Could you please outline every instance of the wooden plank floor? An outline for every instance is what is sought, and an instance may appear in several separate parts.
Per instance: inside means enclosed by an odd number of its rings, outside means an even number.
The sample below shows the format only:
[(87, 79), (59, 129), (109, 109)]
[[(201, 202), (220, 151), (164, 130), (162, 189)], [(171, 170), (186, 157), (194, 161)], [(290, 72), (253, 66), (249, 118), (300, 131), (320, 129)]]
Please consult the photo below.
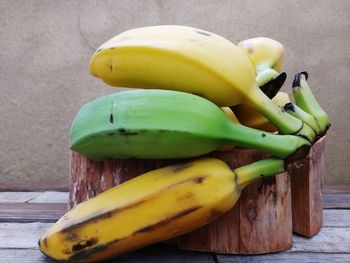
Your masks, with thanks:
[[(313, 238), (309, 239), (294, 235), (294, 247), (287, 251), (273, 254), (249, 256), (222, 255), (216, 254), (185, 251), (178, 250), (172, 247), (158, 244), (127, 254), (109, 262), (126, 262), (139, 263), (158, 262), (162, 263), (175, 262), (223, 263), (244, 262), (275, 262), (279, 261), (292, 262), (350, 262), (350, 186), (330, 186), (325, 189), (324, 200), (324, 224), (320, 233)], [(34, 263), (53, 262), (41, 254), (37, 246), (37, 241), (41, 234), (66, 211), (68, 195), (62, 188), (58, 189), (50, 188), (50, 191), (44, 191), (38, 187), (33, 191), (18, 188), (13, 190), (3, 187), (0, 191), (0, 262), (30, 262)]]

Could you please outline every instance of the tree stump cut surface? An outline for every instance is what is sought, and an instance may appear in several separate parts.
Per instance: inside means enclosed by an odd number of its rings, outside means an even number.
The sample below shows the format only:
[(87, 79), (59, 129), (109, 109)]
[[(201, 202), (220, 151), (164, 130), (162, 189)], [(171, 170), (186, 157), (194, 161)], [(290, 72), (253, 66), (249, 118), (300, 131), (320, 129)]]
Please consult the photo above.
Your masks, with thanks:
[[(274, 252), (288, 249), (292, 247), (292, 218), (290, 178), (288, 172), (260, 180), (248, 186), (243, 190), (240, 198), (233, 208), (213, 222), (192, 232), (169, 241), (181, 249), (231, 254), (256, 254)], [(175, 163), (180, 160), (149, 160), (129, 159), (123, 160), (117, 159), (102, 161), (95, 161), (87, 159), (76, 152), (71, 152), (71, 175), (69, 199), (69, 208), (73, 207), (79, 203), (89, 199), (110, 188), (149, 171)], [(267, 157), (264, 153), (250, 149), (234, 148), (233, 150), (222, 152), (214, 152), (208, 155), (223, 160), (233, 169)]]

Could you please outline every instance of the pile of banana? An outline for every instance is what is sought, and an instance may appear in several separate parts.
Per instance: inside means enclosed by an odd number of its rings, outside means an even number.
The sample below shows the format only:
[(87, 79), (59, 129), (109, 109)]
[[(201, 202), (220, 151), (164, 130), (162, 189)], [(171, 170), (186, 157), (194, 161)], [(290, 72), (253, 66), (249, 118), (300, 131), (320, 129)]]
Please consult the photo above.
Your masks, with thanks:
[(236, 45), (221, 36), (196, 28), (169, 25), (138, 28), (124, 32), (104, 43), (93, 55), (90, 65), (90, 73), (112, 86), (135, 88), (99, 98), (84, 105), (74, 119), (71, 129), (71, 148), (90, 159), (99, 160), (110, 158), (132, 158), (155, 159), (199, 157), (215, 150), (228, 150), (235, 146), (253, 148), (269, 153), (272, 157), (232, 170), (224, 161), (212, 158), (190, 159), (182, 163), (148, 172), (113, 188), (75, 207), (56, 222), (39, 240), (40, 250), (46, 255), (56, 260), (65, 261), (93, 262), (107, 259), (138, 248), (187, 233), (210, 222), (233, 207), (245, 186), (263, 176), (270, 176), (285, 171), (285, 159), (290, 157), (300, 149), (308, 148), (319, 138), (325, 134), (330, 124), (328, 116), (315, 99), (307, 82), (309, 75), (305, 72), (296, 73), (293, 83), (294, 105), (289, 99), (287, 94), (279, 91), (286, 80), (286, 73), (282, 72), (284, 48), (279, 42), (268, 38), (256, 38), (245, 40)]

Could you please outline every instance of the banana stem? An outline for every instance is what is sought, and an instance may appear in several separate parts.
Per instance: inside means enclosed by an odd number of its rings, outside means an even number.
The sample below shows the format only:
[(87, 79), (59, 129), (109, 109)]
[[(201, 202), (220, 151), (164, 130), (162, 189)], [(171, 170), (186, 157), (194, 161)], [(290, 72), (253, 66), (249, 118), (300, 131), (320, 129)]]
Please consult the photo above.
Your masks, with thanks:
[(313, 129), (314, 129), (317, 134), (319, 134), (322, 132), (321, 129), (318, 124), (316, 119), (311, 115), (296, 105), (292, 103), (288, 103), (283, 106), (284, 110), (293, 116), (301, 120), (308, 125)]
[(321, 129), (321, 133), (325, 133), (330, 125), (330, 120), (327, 114), (320, 105), (317, 101), (309, 86), (307, 82), (308, 76), (308, 72), (300, 72), (295, 75), (293, 82), (293, 95), (297, 106), (298, 106), (306, 112), (312, 115), (317, 121)]
[(280, 158), (285, 158), (291, 155), (301, 147), (305, 145), (311, 145), (308, 141), (303, 138), (299, 136), (287, 135), (278, 135), (243, 126), (238, 124), (233, 124), (229, 123), (230, 132), (225, 134), (224, 138), (224, 143), (247, 148), (253, 148), (261, 150), (272, 154)]
[(282, 134), (290, 134), (299, 135), (307, 138), (311, 143), (315, 138), (315, 132), (307, 125), (303, 125), (302, 121), (292, 116), (283, 110), (279, 107), (273, 102), (260, 90), (256, 89), (257, 90), (255, 94), (251, 94), (251, 96), (247, 97), (247, 103), (268, 119), (278, 130)]
[(284, 160), (279, 159), (275, 158), (267, 158), (269, 159), (260, 160), (244, 166), (234, 169), (233, 171), (237, 177), (237, 182), (238, 186), (242, 189), (246, 186), (255, 181), (261, 178), (281, 173), (285, 171), (285, 165)]
[(273, 69), (271, 68), (267, 68), (259, 71), (257, 71), (256, 81), (259, 87), (262, 86), (270, 81), (279, 75), (279, 73)]

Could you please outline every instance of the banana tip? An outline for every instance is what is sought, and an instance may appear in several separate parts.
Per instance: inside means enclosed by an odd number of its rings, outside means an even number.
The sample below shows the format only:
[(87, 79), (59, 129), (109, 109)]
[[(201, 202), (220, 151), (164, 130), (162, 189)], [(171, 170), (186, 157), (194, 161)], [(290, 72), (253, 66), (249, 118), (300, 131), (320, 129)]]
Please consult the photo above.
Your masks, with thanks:
[(300, 82), (303, 75), (305, 78), (306, 81), (308, 78), (308, 73), (306, 71), (302, 71), (300, 72), (299, 72), (296, 74), (295, 75), (292, 86), (293, 88), (298, 87), (300, 87)]

